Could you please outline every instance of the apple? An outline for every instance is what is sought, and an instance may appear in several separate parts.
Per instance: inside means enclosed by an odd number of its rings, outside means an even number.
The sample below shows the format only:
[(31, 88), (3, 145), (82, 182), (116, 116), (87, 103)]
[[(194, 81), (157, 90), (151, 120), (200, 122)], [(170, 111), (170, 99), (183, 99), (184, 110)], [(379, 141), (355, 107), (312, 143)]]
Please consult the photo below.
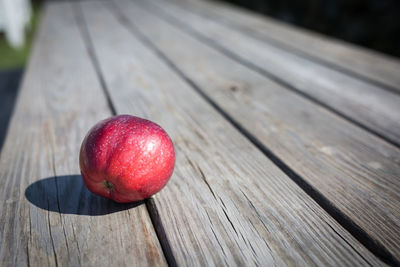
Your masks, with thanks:
[(174, 168), (175, 158), (175, 154), (173, 144), (167, 133), (157, 124), (145, 119), (128, 115), (119, 115), (100, 121), (94, 126), (90, 130), (84, 139), (81, 146), (79, 160), (80, 168), (83, 180), (88, 189), (93, 193), (113, 200), (117, 202), (124, 203), (138, 201), (148, 198), (162, 189), (170, 179)]

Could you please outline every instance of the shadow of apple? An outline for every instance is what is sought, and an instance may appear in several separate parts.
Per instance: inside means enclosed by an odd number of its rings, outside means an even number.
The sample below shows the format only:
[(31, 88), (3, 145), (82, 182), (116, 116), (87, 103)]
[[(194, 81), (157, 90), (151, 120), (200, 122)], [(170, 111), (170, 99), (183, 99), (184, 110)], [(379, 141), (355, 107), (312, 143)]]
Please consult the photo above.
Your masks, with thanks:
[(59, 212), (65, 214), (89, 215), (96, 216), (108, 214), (125, 210), (144, 204), (144, 201), (124, 204), (118, 203), (113, 201), (93, 194), (86, 188), (80, 175), (68, 175), (64, 176), (56, 176), (43, 179), (37, 181), (28, 186), (25, 191), (25, 195), (28, 201), (39, 208), (55, 212)]

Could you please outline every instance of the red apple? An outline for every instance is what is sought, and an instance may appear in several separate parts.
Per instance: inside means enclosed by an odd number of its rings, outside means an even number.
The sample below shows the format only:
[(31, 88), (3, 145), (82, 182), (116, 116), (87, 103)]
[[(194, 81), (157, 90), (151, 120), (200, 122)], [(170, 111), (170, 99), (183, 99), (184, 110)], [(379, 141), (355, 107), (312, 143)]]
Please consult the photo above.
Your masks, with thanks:
[(89, 190), (95, 194), (111, 199), (117, 202), (124, 203), (142, 200), (147, 198), (160, 191), (166, 184), (170, 178), (174, 169), (175, 157), (173, 144), (170, 138), (164, 130), (158, 125), (148, 120), (128, 115), (119, 115), (101, 121), (94, 126), (87, 134), (81, 146), (79, 162), (83, 180)]

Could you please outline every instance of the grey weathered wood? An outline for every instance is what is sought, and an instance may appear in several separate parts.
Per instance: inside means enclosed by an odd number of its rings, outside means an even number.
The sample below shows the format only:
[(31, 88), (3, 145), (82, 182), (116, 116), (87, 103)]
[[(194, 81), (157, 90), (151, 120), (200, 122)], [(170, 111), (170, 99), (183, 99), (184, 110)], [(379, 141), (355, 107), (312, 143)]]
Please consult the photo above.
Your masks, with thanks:
[(231, 27), (275, 45), (297, 53), (298, 54), (313, 58), (317, 61), (322, 62), (340, 69), (348, 73), (389, 87), (389, 89), (400, 92), (400, 61), (392, 57), (377, 52), (335, 39), (301, 28), (289, 25), (245, 9), (239, 8), (226, 2), (195, 0), (176, 0), (181, 6), (187, 6), (191, 10), (197, 10), (210, 17)]
[[(131, 114), (151, 119), (165, 128), (174, 142), (177, 156), (174, 174), (169, 184), (153, 198), (167, 237), (164, 243), (168, 242), (178, 265), (186, 266), (287, 265), (325, 265), (382, 264), (362, 246), (292, 181), (203, 99), (180, 77), (126, 25), (119, 9), (105, 3), (83, 2), (82, 6), (98, 62), (113, 103), (118, 112)], [(142, 20), (146, 15), (128, 2), (118, 2), (125, 13), (134, 20)]]
[(321, 102), (352, 120), (357, 122), (386, 138), (391, 142), (400, 146), (400, 95), (395, 93), (383, 90), (377, 86), (355, 78), (273, 46), (265, 42), (247, 36), (205, 17), (202, 17), (195, 13), (196, 9), (184, 9), (179, 5), (172, 5), (171, 1), (160, 1), (154, 0), (150, 6), (153, 9), (155, 5), (168, 15), (174, 17), (178, 22), (210, 40), (209, 42), (215, 43), (250, 64), (265, 71), (267, 75), (273, 75), (295, 89), (305, 93), (320, 102)]
[(0, 241), (0, 266), (7, 266), (114, 266), (146, 266), (162, 265), (166, 263), (156, 235), (145, 205), (120, 205), (93, 195), (85, 187), (80, 176), (78, 164), (79, 146), (84, 136), (91, 126), (99, 120), (111, 115), (97, 77), (91, 64), (69, 3), (57, 3), (53, 2), (48, 4), (43, 13), (43, 18), (31, 60), (27, 70), (1, 156), (0, 165)]
[(345, 215), (350, 218), (374, 240), (383, 246), (399, 259), (400, 257), (400, 178), (400, 150), (321, 107), (286, 89), (224, 55), (143, 8), (139, 2), (120, 2), (129, 19), (174, 65), (238, 123), (255, 137), (267, 148), (338, 208)]

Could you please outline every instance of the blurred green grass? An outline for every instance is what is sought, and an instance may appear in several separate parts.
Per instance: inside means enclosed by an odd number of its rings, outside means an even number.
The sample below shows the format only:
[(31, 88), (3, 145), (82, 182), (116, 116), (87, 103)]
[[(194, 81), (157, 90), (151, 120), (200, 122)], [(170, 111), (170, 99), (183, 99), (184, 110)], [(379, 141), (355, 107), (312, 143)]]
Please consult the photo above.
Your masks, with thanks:
[(26, 34), (25, 44), (20, 48), (16, 49), (10, 46), (7, 42), (4, 34), (0, 34), (0, 71), (12, 69), (21, 68), (25, 65), (29, 57), (29, 56), (34, 38), (35, 33), (40, 17), (40, 2), (32, 2), (32, 10), (31, 23), (29, 27), (27, 27)]

